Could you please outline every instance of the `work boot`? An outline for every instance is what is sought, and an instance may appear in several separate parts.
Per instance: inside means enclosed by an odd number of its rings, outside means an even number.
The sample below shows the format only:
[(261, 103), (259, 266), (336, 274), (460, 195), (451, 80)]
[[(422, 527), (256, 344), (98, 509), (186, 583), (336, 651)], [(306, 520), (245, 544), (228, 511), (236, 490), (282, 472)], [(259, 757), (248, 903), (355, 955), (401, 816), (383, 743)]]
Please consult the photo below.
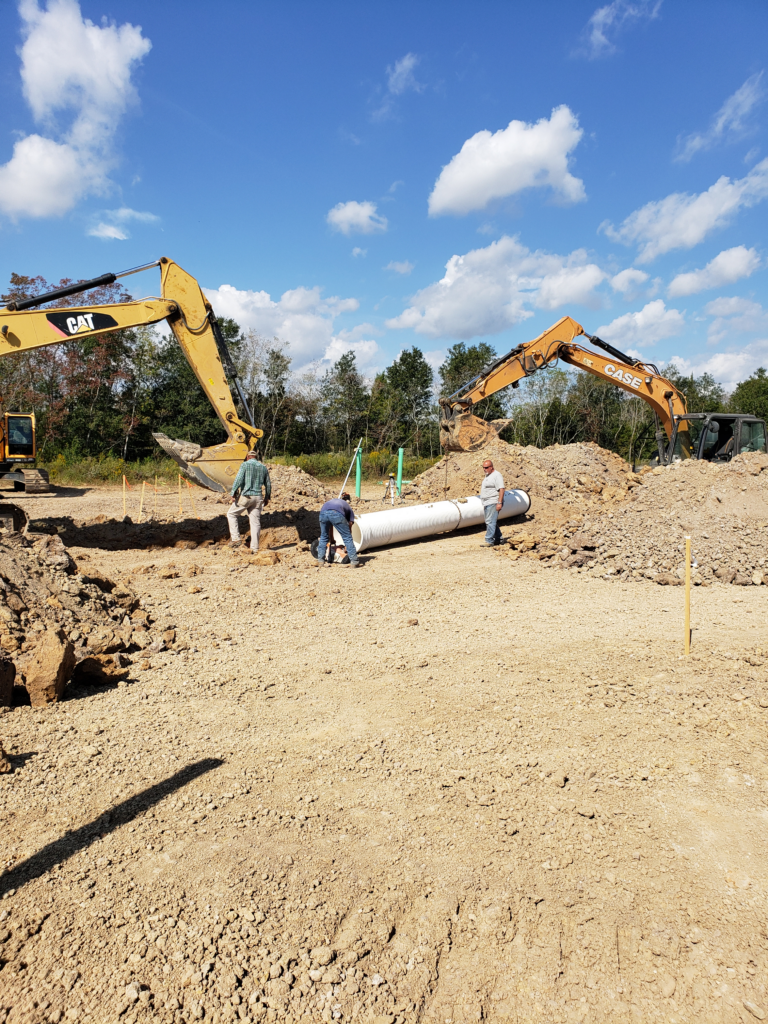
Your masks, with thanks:
[(229, 547), (234, 548), (238, 548), (242, 545), (242, 540), (240, 539), (236, 539), (238, 540), (230, 540), (229, 543)]
[(351, 561), (347, 563), (341, 563), (343, 568), (344, 567), (352, 567), (356, 568), (360, 567), (361, 563), (358, 561)]
[(318, 567), (325, 567), (330, 563), (328, 563), (324, 560), (319, 559), (315, 559), (315, 562)]

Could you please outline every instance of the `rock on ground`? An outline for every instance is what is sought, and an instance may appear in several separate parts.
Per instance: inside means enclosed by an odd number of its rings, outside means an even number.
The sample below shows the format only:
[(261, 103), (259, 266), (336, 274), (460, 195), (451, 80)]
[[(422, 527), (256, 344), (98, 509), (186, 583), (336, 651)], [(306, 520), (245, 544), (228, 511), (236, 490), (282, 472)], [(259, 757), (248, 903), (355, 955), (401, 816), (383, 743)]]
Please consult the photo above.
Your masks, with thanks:
[(43, 707), (62, 698), (66, 686), (73, 673), (76, 661), (74, 647), (62, 629), (46, 631), (27, 665), (25, 676), (25, 685), (30, 698), (32, 707)]

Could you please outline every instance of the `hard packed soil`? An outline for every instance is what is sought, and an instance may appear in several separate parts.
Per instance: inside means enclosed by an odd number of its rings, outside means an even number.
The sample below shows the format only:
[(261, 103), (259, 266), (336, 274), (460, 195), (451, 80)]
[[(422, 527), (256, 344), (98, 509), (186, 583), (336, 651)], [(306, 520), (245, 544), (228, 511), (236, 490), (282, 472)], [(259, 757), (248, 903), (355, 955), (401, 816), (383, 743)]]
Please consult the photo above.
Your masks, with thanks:
[[(17, 499), (36, 526), (27, 538), (2, 539), (0, 576), (27, 607), (0, 615), (0, 645), (19, 661), (16, 706), (1, 713), (0, 1022), (292, 1021), (430, 1022), (752, 1021), (768, 1014), (768, 941), (764, 833), (768, 807), (767, 587), (755, 579), (762, 556), (765, 474), (754, 457), (722, 467), (685, 466), (637, 475), (608, 452), (582, 445), (493, 452), (509, 487), (525, 483), (534, 498), (528, 518), (502, 525), (515, 546), (481, 549), (482, 531), (470, 530), (365, 554), (361, 570), (316, 566), (294, 520), (300, 507), (310, 534), (322, 494), (274, 501), (276, 512), (294, 519), (269, 545), (270, 565), (221, 544), (223, 507), (208, 499), (175, 523), (196, 525), (201, 538), (170, 547), (174, 521), (139, 523), (134, 507), (129, 546), (101, 547), (87, 523), (122, 519), (121, 494), (113, 489)], [(116, 647), (128, 673), (115, 681), (77, 673), (60, 703), (24, 707), (22, 685), (40, 633), (63, 629), (79, 661)], [(656, 585), (664, 574), (679, 580), (681, 534), (693, 532), (700, 579), (692, 594), (692, 654), (683, 657), (683, 589)], [(449, 497), (477, 493), (485, 452), (448, 458)], [(441, 499), (442, 463), (416, 481), (409, 502)], [(750, 581), (741, 588), (716, 573), (723, 565)], [(378, 489), (368, 488), (363, 511), (382, 508)]]

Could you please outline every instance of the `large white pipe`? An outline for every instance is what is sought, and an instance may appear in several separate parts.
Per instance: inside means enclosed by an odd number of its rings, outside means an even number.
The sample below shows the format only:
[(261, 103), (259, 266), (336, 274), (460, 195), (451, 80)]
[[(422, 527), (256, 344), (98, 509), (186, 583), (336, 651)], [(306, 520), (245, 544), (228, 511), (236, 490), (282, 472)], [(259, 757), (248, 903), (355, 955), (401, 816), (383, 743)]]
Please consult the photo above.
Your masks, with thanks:
[[(424, 505), (409, 506), (368, 513), (356, 516), (352, 528), (352, 536), (358, 552), (381, 546), (438, 534), (448, 533), (460, 528), (480, 525), (485, 522), (481, 499), (477, 495), (463, 499), (445, 500)], [(529, 495), (521, 490), (506, 490), (502, 509), (499, 513), (499, 519), (505, 519), (527, 513), (531, 504)], [(342, 539), (337, 534), (337, 542)]]

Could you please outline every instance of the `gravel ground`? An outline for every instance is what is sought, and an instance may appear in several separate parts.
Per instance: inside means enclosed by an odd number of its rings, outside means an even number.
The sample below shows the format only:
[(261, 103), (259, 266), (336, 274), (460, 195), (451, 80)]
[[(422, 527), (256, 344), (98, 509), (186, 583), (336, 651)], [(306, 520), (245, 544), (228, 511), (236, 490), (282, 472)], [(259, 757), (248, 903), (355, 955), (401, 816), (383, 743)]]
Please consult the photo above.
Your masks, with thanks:
[[(175, 649), (150, 654), (117, 686), (70, 687), (67, 701), (42, 709), (19, 707), (0, 715), (0, 734), (12, 771), (0, 776), (3, 872), (0, 879), (0, 1022), (294, 1021), (429, 1022), (745, 1021), (768, 1014), (764, 833), (768, 812), (766, 587), (733, 588), (716, 581), (693, 592), (694, 654), (682, 659), (682, 589), (544, 569), (526, 556), (516, 561), (480, 547), (481, 532), (471, 531), (371, 554), (362, 569), (316, 568), (307, 553), (281, 548), (279, 564), (260, 567), (221, 547), (149, 552), (70, 548), (82, 571), (107, 575), (138, 595), (158, 630), (176, 629)], [(20, 499), (33, 515), (114, 515), (115, 491)], [(557, 517), (553, 506), (535, 509), (531, 527)]]

